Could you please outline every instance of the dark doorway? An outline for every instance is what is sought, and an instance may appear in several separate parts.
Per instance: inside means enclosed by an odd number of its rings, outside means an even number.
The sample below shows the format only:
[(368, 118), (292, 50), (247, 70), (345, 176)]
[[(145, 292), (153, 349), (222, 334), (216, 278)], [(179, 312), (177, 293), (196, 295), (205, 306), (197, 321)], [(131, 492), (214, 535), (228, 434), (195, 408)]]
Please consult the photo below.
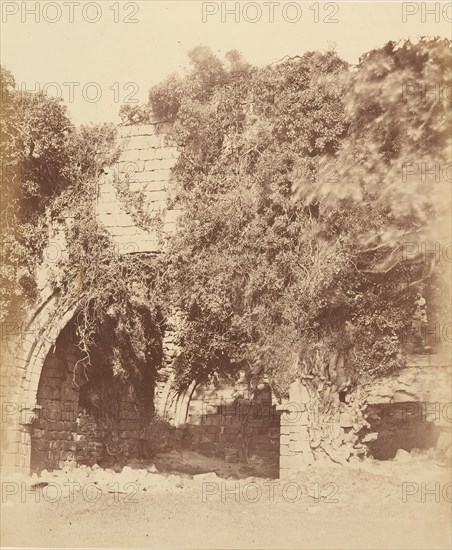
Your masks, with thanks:
[(368, 415), (367, 420), (371, 426), (367, 433), (374, 432), (379, 434), (376, 440), (366, 443), (372, 456), (378, 460), (391, 460), (396, 454), (398, 449), (403, 449), (409, 452), (414, 449), (427, 450), (436, 446), (440, 430), (433, 422), (426, 420), (426, 413), (433, 410), (434, 405), (422, 402), (405, 402), (401, 403), (377, 404), (368, 406), (366, 411)]

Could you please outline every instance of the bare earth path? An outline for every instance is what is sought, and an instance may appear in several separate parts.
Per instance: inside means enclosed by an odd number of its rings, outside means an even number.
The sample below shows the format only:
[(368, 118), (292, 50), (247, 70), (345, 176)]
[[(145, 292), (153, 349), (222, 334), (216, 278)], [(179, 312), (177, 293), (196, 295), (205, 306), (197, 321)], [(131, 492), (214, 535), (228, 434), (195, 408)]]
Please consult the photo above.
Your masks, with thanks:
[[(75, 473), (48, 475), (25, 483), (20, 480), (2, 482), (2, 546), (103, 547), (177, 548), (218, 549), (222, 548), (361, 549), (451, 549), (451, 501), (450, 471), (428, 462), (405, 462), (367, 463), (358, 468), (313, 469), (291, 482), (261, 478), (225, 479), (211, 474), (201, 479), (182, 473), (178, 475), (150, 473), (141, 465), (141, 469), (127, 468), (122, 472), (80, 470)], [(30, 492), (31, 484), (43, 481), (50, 483), (47, 487), (36, 486)], [(81, 490), (70, 490), (70, 482), (80, 484)]]

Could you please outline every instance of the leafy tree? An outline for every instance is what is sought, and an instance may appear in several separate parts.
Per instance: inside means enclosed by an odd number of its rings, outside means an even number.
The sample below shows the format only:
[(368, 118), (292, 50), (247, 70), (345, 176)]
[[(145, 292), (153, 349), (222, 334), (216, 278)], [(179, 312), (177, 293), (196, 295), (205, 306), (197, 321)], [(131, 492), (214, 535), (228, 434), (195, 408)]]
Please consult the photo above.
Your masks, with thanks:
[[(313, 407), (320, 403), (322, 422), (344, 407), (344, 395), (354, 406), (359, 430), (365, 423), (361, 415), (360, 383), (369, 377), (385, 374), (404, 366), (403, 339), (410, 329), (415, 293), (424, 285), (431, 285), (436, 273), (423, 261), (404, 261), (401, 239), (411, 239), (414, 232), (428, 231), (429, 224), (439, 213), (438, 195), (421, 182), (414, 186), (400, 186), (402, 164), (416, 159), (444, 162), (445, 105), (417, 99), (414, 106), (403, 102), (404, 82), (437, 79), (442, 85), (448, 81), (440, 69), (451, 53), (447, 41), (430, 40), (414, 45), (408, 42), (397, 48), (393, 43), (364, 56), (354, 72), (333, 53), (311, 53), (260, 69), (243, 63), (237, 75), (225, 63), (222, 70), (203, 49), (202, 56), (192, 55), (193, 71), (184, 78), (174, 78), (150, 91), (150, 110), (174, 121), (174, 138), (182, 153), (173, 174), (177, 190), (173, 199), (184, 209), (179, 231), (169, 244), (167, 280), (170, 299), (186, 316), (180, 339), (183, 350), (177, 362), (181, 384), (245, 368), (254, 383), (267, 374), (276, 393), (287, 394), (290, 383), (298, 376), (309, 389)], [(320, 448), (332, 458), (331, 437), (326, 437)], [(199, 91), (208, 79), (205, 75), (215, 75), (208, 91)]]
[(65, 234), (66, 250), (54, 267), (51, 283), (59, 297), (58, 304), (62, 315), (76, 304), (77, 345), (82, 353), (74, 374), (74, 383), (86, 382), (96, 372), (108, 373), (121, 385), (128, 384), (136, 390), (137, 402), (143, 410), (152, 411), (148, 390), (161, 360), (161, 316), (152, 290), (156, 279), (154, 261), (140, 257), (121, 256), (107, 232), (98, 222), (96, 206), (98, 184), (106, 166), (113, 165), (119, 154), (116, 128), (111, 124), (88, 125), (77, 128), (72, 125), (62, 102), (40, 94), (21, 93), (15, 87), (14, 78), (6, 69), (2, 69), (2, 101), (5, 114), (2, 129), (1, 152), (4, 198), (2, 202), (2, 287), (1, 302), (3, 319), (20, 322), (38, 297), (36, 285), (36, 273), (50, 234), (56, 230)]
[(35, 95), (17, 90), (13, 76), (5, 69), (1, 67), (1, 100), (3, 114), (1, 132), (0, 160), (2, 164), (2, 199), (1, 212), (2, 234), (1, 291), (0, 302), (3, 318), (20, 317), (20, 311), (25, 299), (33, 299), (36, 294), (34, 271), (38, 259), (46, 243), (46, 232), (43, 214), (52, 197), (71, 182), (66, 173), (69, 160), (68, 144), (74, 129), (66, 113), (66, 108), (60, 100), (50, 98), (42, 94)]

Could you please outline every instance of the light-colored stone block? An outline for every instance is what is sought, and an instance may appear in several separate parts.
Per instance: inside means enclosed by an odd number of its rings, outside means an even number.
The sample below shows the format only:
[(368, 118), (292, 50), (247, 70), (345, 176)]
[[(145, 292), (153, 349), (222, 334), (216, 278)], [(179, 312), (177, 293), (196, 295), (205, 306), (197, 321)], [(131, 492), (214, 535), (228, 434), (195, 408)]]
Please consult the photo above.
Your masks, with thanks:
[(142, 135), (132, 136), (128, 138), (124, 144), (124, 150), (138, 150), (155, 148), (159, 148), (164, 146), (163, 137), (162, 135), (152, 134), (154, 135)]
[(284, 444), (280, 444), (280, 456), (287, 456), (291, 454), (291, 452), (289, 446), (289, 445)]
[(289, 446), (289, 451), (292, 453), (310, 453), (311, 451), (310, 446), (308, 441), (302, 440), (291, 440)]
[(124, 150), (121, 154), (118, 160), (118, 164), (120, 162), (127, 162), (131, 161), (136, 162), (140, 161), (153, 160), (155, 155), (155, 149), (144, 149), (142, 150)]
[(148, 125), (136, 125), (118, 126), (118, 133), (120, 137), (143, 136), (152, 135), (156, 133), (156, 124), (150, 124)]
[(298, 470), (294, 468), (280, 468), (279, 473), (279, 478), (282, 479), (289, 479), (297, 475), (299, 471), (300, 470)]
[(158, 149), (155, 149), (155, 159), (174, 159), (176, 162), (181, 153), (180, 152), (177, 148), (178, 147), (167, 146), (169, 147), (162, 147)]
[(133, 160), (129, 161), (123, 162), (118, 162), (117, 167), (117, 172), (122, 175), (125, 174), (132, 174), (135, 172), (141, 172), (145, 170), (145, 165), (147, 161), (142, 160), (138, 160), (134, 161)]

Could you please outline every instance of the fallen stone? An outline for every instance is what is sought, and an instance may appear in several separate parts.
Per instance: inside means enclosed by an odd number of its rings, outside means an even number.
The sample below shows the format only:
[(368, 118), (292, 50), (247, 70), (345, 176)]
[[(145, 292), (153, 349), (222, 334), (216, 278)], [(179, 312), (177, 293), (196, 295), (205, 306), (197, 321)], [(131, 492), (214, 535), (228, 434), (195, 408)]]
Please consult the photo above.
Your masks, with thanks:
[(394, 403), (408, 402), (412, 402), (417, 401), (419, 400), (417, 396), (409, 392), (403, 391), (405, 390), (395, 391), (393, 399)]
[(351, 415), (347, 412), (343, 412), (340, 416), (340, 421), (339, 423), (340, 427), (344, 428), (348, 428), (353, 426), (353, 421)]
[(403, 462), (407, 462), (408, 461), (412, 458), (409, 452), (403, 449), (398, 449), (398, 450), (394, 458), (395, 461)]
[(413, 385), (414, 382), (417, 376), (413, 373), (406, 372), (402, 374), (397, 378), (397, 382), (410, 386)]
[(215, 472), (209, 472), (207, 473), (197, 474), (193, 476), (193, 479), (198, 482), (215, 481), (219, 478)]
[(151, 466), (147, 468), (147, 472), (150, 473), (158, 473), (158, 470), (154, 464), (151, 465)]
[(352, 443), (354, 444), (358, 439), (358, 437), (354, 432), (350, 431), (349, 433), (345, 434), (343, 439), (345, 443)]
[(376, 432), (371, 432), (364, 436), (362, 440), (363, 443), (366, 443), (374, 441), (378, 439), (378, 433)]
[(93, 470), (91, 471), (95, 471), (101, 469), (101, 468), (98, 464), (94, 464), (91, 469)]

